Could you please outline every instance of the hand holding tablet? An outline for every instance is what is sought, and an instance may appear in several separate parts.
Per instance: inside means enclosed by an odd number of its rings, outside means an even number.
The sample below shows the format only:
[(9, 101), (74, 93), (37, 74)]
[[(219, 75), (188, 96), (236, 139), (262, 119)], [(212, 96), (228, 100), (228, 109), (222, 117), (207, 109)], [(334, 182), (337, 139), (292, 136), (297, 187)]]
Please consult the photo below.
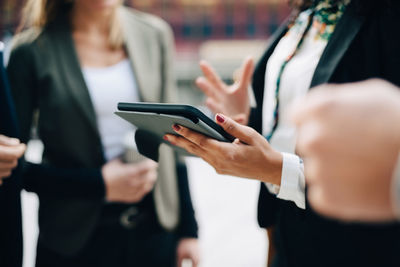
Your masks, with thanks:
[(171, 127), (176, 124), (181, 125), (219, 141), (231, 142), (235, 139), (229, 134), (219, 125), (195, 107), (188, 105), (150, 103), (118, 103), (118, 111), (114, 113), (137, 127), (139, 129), (144, 130), (150, 133), (155, 137), (162, 139), (165, 134), (176, 134)]

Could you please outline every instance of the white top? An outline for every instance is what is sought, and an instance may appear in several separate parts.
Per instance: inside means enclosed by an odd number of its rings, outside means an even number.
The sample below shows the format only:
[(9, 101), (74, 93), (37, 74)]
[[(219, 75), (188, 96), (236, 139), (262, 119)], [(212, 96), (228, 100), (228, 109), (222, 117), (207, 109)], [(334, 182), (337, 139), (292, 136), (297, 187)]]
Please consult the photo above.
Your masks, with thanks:
[[(294, 201), (298, 207), (305, 209), (305, 186), (304, 167), (301, 159), (295, 155), (296, 141), (296, 131), (295, 126), (290, 123), (285, 113), (295, 100), (304, 97), (307, 93), (310, 87), (313, 75), (322, 54), (327, 44), (327, 40), (318, 37), (318, 28), (312, 27), (307, 34), (302, 45), (295, 56), (287, 65), (282, 75), (281, 79), (279, 99), (280, 99), (279, 118), (278, 126), (270, 141), (271, 146), (282, 153), (283, 157), (283, 164), (281, 182), (281, 187), (269, 184), (267, 186), (270, 192), (276, 194), (278, 198)], [(281, 39), (270, 58), (267, 64), (265, 80), (265, 86), (263, 106), (263, 135), (266, 136), (270, 133), (274, 123), (274, 112), (276, 105), (275, 94), (279, 72), (283, 64), (288, 57), (296, 48), (306, 28), (311, 11), (307, 10), (300, 14), (295, 24), (283, 38)]]
[(125, 136), (135, 130), (132, 125), (115, 115), (114, 112), (116, 111), (118, 102), (136, 102), (140, 101), (137, 85), (132, 67), (129, 60), (126, 59), (110, 67), (99, 68), (83, 67), (83, 75), (90, 94), (97, 118), (97, 124), (102, 143), (105, 156), (107, 161), (120, 157), (124, 153), (125, 149), (124, 142)]

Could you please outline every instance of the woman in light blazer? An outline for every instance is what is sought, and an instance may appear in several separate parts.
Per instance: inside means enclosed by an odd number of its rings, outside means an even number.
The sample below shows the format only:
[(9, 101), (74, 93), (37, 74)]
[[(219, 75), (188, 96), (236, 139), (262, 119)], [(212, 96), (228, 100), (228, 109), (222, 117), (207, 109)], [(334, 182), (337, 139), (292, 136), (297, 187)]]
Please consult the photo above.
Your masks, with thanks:
[(197, 228), (188, 187), (186, 169), (171, 149), (162, 144), (156, 152), (158, 164), (148, 159), (135, 163), (123, 163), (120, 159), (126, 150), (123, 141), (125, 135), (133, 130), (132, 126), (114, 115), (118, 101), (175, 102), (172, 68), (173, 37), (169, 26), (159, 18), (123, 7), (120, 0), (108, 1), (86, 0), (75, 1), (31, 0), (26, 3), (22, 25), (29, 28), (16, 37), (8, 68), (10, 81), (18, 115), (23, 143), (30, 140), (32, 125), (36, 126), (38, 134), (44, 145), (43, 164), (36, 167), (36, 173), (24, 176), (24, 185), (27, 189), (38, 193), (40, 201), (39, 220), (40, 233), (38, 242), (36, 266), (172, 266), (188, 257), (197, 265)]

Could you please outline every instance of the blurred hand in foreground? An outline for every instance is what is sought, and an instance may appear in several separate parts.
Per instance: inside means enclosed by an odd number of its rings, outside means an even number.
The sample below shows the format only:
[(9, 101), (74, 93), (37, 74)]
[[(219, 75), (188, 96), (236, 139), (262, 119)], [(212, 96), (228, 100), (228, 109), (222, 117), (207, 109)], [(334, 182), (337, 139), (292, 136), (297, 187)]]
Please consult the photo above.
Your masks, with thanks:
[(400, 90), (389, 83), (379, 80), (370, 80), (365, 82), (341, 85), (326, 85), (313, 90), (303, 101), (296, 104), (292, 110), (292, 117), (298, 128), (298, 144), (297, 151), (305, 159), (305, 173), (308, 186), (308, 194), (311, 205), (319, 212), (327, 216), (349, 221), (366, 221), (370, 222), (391, 220), (393, 216), (391, 197), (391, 186), (393, 173), (400, 149)]

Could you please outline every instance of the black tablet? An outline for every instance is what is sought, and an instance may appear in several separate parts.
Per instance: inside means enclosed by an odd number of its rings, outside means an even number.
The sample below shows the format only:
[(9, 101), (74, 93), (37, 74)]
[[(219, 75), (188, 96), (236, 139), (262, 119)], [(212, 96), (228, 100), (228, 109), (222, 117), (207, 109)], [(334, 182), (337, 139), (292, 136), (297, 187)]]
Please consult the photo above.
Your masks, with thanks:
[(139, 129), (147, 131), (162, 139), (165, 134), (176, 134), (171, 127), (175, 124), (181, 125), (220, 141), (231, 142), (235, 139), (231, 135), (225, 132), (223, 128), (195, 107), (189, 105), (173, 104), (149, 103), (118, 103), (118, 111), (114, 113), (137, 127)]

